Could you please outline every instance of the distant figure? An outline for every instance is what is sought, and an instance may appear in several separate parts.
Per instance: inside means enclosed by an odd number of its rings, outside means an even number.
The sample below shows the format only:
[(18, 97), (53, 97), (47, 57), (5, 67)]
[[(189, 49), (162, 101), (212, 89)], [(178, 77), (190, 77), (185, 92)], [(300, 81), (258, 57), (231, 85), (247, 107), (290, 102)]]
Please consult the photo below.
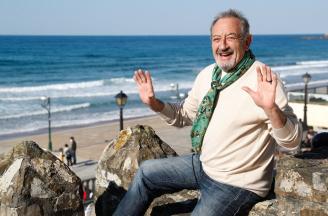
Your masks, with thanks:
[(70, 166), (72, 165), (72, 155), (71, 151), (72, 152), (68, 145), (69, 144), (65, 144), (64, 146), (64, 150), (63, 150), (66, 160), (67, 165)]
[(77, 144), (73, 136), (71, 137), (70, 138), (71, 149), (72, 159), (73, 165), (76, 164), (77, 159), (76, 158), (76, 154)]
[(87, 187), (85, 186), (83, 186), (83, 198), (82, 196), (84, 203), (87, 199)]
[(316, 133), (315, 132), (313, 129), (313, 127), (309, 127), (306, 135), (305, 142), (306, 146), (312, 149), (312, 140)]
[(64, 161), (64, 155), (63, 148), (59, 148), (59, 153), (60, 151), (59, 155), (59, 159), (62, 161)]

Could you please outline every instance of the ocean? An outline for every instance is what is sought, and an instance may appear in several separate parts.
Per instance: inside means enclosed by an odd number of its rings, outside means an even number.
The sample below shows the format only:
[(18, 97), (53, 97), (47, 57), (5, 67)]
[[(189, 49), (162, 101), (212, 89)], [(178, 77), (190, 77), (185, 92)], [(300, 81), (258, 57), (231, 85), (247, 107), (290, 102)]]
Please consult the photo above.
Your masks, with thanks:
[[(53, 128), (74, 127), (99, 123), (109, 121), (117, 121), (119, 117), (119, 110), (115, 102), (115, 95), (122, 91), (128, 95), (128, 100), (124, 110), (124, 118), (140, 117), (155, 114), (140, 102), (136, 87), (132, 78), (134, 70), (141, 68), (151, 71), (157, 97), (165, 101), (174, 101), (175, 92), (171, 84), (178, 84), (180, 93), (187, 93), (192, 86), (193, 81), (200, 70), (213, 62), (210, 45), (210, 40), (208, 36), (0, 36), (0, 139), (5, 139), (29, 133), (39, 133), (48, 129), (47, 111), (41, 107), (41, 96), (47, 96), (51, 98), (51, 120)], [(313, 80), (323, 80), (328, 79), (328, 40), (316, 38), (316, 35), (277, 35), (255, 35), (251, 48), (257, 59), (272, 67), (274, 72), (278, 72), (286, 84), (295, 83), (302, 83), (302, 75), (306, 72), (310, 73)]]

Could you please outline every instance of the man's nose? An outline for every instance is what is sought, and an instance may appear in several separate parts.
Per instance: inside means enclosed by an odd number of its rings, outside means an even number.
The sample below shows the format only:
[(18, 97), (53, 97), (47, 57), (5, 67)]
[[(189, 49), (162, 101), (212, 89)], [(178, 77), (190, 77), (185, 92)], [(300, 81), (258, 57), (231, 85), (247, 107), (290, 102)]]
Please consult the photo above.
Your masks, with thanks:
[(228, 43), (227, 45), (226, 37), (224, 37), (220, 40), (219, 44), (219, 48), (220, 50), (224, 50), (228, 48)]

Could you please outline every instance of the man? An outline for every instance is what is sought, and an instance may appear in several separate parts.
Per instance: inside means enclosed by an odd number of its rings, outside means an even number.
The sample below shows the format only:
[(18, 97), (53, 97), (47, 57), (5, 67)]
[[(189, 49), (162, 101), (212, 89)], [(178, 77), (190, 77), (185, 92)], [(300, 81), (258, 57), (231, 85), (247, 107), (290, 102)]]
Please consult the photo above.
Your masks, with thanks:
[(76, 159), (76, 154), (77, 144), (74, 137), (72, 137), (74, 136), (70, 137), (71, 150), (72, 158), (72, 164), (75, 165), (77, 160)]
[(257, 202), (267, 195), (271, 185), (274, 159), (273, 155), (276, 143), (286, 148), (295, 149), (299, 146), (302, 131), (297, 119), (288, 105), (286, 95), (281, 82), (269, 67), (257, 61), (249, 48), (252, 40), (247, 19), (235, 10), (229, 10), (216, 17), (211, 26), (211, 35), (212, 51), (216, 63), (204, 68), (198, 75), (192, 88), (184, 102), (180, 104), (163, 103), (155, 97), (150, 73), (139, 70), (135, 72), (134, 78), (137, 84), (141, 100), (152, 109), (160, 114), (169, 124), (180, 127), (192, 125), (191, 139), (195, 154), (166, 159), (145, 161), (140, 167), (129, 189), (117, 209), (114, 215), (142, 215), (152, 200), (161, 194), (174, 192), (184, 189), (198, 189), (201, 195), (191, 215), (247, 215), (247, 211)]

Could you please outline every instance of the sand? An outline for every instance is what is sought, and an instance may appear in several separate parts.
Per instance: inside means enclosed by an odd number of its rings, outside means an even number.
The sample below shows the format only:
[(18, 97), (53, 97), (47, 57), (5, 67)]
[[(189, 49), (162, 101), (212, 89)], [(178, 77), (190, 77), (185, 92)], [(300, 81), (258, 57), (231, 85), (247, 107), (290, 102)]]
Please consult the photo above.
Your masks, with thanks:
[[(89, 126), (70, 129), (56, 130), (58, 131), (52, 133), (53, 152), (64, 146), (65, 142), (69, 144), (69, 137), (74, 136), (77, 143), (77, 162), (85, 160), (98, 160), (102, 153), (108, 142), (117, 137), (119, 130), (119, 123), (117, 120), (116, 122), (106, 123), (93, 126)], [(190, 127), (186, 127), (181, 129), (168, 125), (157, 116), (152, 116), (148, 117), (126, 120), (124, 122), (124, 128), (140, 124), (151, 126), (162, 140), (169, 144), (179, 154), (184, 154), (190, 152), (191, 147), (189, 133), (190, 135)], [(8, 151), (16, 144), (26, 140), (30, 140), (34, 141), (44, 148), (48, 148), (48, 133), (43, 134), (27, 136), (0, 141), (0, 153), (4, 153)]]

